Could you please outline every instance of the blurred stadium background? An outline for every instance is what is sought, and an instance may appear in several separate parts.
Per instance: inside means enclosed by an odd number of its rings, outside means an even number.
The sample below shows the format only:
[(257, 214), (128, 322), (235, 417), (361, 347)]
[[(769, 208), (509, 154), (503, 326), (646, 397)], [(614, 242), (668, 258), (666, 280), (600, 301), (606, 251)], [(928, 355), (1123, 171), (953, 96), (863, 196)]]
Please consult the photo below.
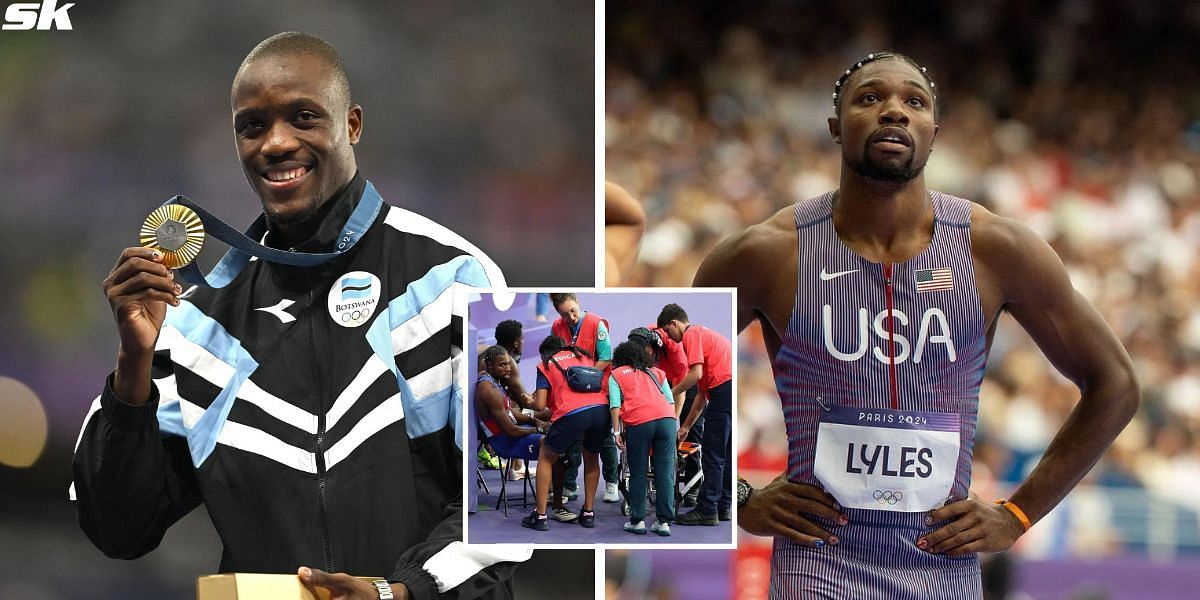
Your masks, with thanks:
[[(612, 0), (606, 3), (606, 176), (643, 201), (649, 217), (638, 266), (627, 285), (688, 285), (703, 257), (722, 239), (788, 205), (836, 187), (841, 158), (827, 131), (834, 81), (843, 69), (871, 51), (894, 48), (927, 66), (939, 92), (941, 130), (925, 175), (929, 187), (975, 200), (1000, 214), (1021, 219), (1050, 241), (1067, 265), (1074, 283), (1105, 316), (1133, 357), (1143, 386), (1144, 406), (1104, 459), (1058, 509), (1023, 538), (1004, 563), (992, 560), (990, 598), (1192, 598), (1200, 581), (1200, 337), (1200, 73), (1193, 64), (1200, 47), (1200, 3), (1105, 0), (950, 2), (651, 2)], [(1004, 316), (996, 336), (981, 397), (973, 488), (984, 496), (1004, 495), (1029, 470), (1078, 398), (1077, 388), (1057, 374), (1012, 319)], [(744, 537), (738, 556), (616, 556), (608, 573), (634, 573), (624, 597), (697, 597), (669, 583), (672, 573), (688, 573), (696, 590), (722, 585), (742, 598), (759, 597), (768, 549), (764, 540)], [(785, 467), (786, 440), (773, 379), (756, 324), (740, 337), (738, 416), (741, 472), (764, 483)]]
[[(221, 549), (204, 512), (198, 510), (174, 527), (158, 550), (132, 563), (107, 559), (79, 531), (66, 496), (72, 448), (87, 408), (115, 359), (115, 328), (99, 286), (122, 248), (136, 243), (138, 227), (150, 210), (172, 195), (183, 192), (237, 227), (250, 223), (259, 208), (236, 159), (229, 110), (229, 86), (240, 60), (260, 40), (279, 31), (302, 30), (325, 37), (341, 51), (351, 79), (354, 100), (365, 108), (365, 130), (357, 152), (361, 170), (390, 202), (427, 215), (461, 233), (497, 261), (513, 285), (592, 285), (594, 278), (594, 5), (589, 2), (523, 2), (492, 4), (463, 1), (383, 3), (361, 1), (163, 2), (79, 2), (68, 10), (74, 31), (0, 33), (0, 279), (0, 463), (0, 598), (186, 598), (194, 595), (194, 576), (216, 571)], [(556, 565), (591, 598), (592, 553)], [(200, 261), (211, 265), (225, 249), (213, 242)], [(575, 259), (557, 250), (569, 246), (587, 249)]]

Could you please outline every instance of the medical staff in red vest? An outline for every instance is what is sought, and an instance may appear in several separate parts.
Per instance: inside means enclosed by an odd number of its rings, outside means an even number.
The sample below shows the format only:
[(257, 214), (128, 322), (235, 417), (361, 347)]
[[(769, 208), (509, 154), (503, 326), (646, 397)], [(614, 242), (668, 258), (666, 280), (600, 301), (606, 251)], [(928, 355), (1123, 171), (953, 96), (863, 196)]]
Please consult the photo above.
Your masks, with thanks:
[(656, 491), (656, 522), (648, 529), (661, 536), (671, 535), (669, 524), (674, 518), (675, 458), (675, 443), (678, 424), (665, 372), (650, 365), (650, 358), (638, 341), (630, 339), (615, 348), (613, 366), (608, 383), (608, 395), (613, 427), (618, 433), (617, 443), (625, 450), (629, 466), (628, 500), (630, 516), (623, 530), (636, 534), (646, 534), (645, 511), (647, 492), (648, 469), (652, 453)]
[(732, 452), (731, 441), (732, 419), (732, 352), (730, 340), (709, 328), (690, 323), (684, 309), (675, 303), (664, 306), (656, 323), (675, 341), (681, 343), (688, 358), (689, 372), (682, 382), (674, 386), (672, 394), (682, 393), (693, 385), (698, 387), (697, 397), (690, 410), (681, 423), (677, 436), (679, 440), (686, 439), (689, 429), (703, 413), (705, 421), (702, 443), (702, 466), (704, 481), (700, 490), (696, 509), (677, 518), (676, 522), (681, 525), (718, 525), (719, 520), (729, 520), (731, 516), (732, 491), (732, 467), (726, 463)]
[[(553, 293), (549, 297), (554, 309), (560, 316), (551, 326), (551, 333), (590, 355), (596, 362), (596, 368), (607, 369), (612, 359), (612, 349), (607, 320), (597, 314), (583, 310), (575, 293)], [(610, 434), (601, 451), (605, 489), (603, 500), (607, 502), (619, 502), (618, 485), (619, 457), (614, 440)], [(564, 489), (570, 501), (577, 497), (578, 470), (581, 460), (581, 449), (577, 445), (567, 452)]]
[[(608, 399), (600, 390), (589, 392), (577, 391), (568, 384), (567, 373), (573, 367), (593, 367), (595, 362), (556, 336), (550, 335), (539, 345), (538, 384), (534, 396), (535, 409), (549, 408), (551, 412), (551, 424), (543, 440), (539, 455), (538, 471), (545, 473), (552, 472), (554, 463), (574, 443), (581, 442), (583, 450), (585, 492), (582, 511), (577, 519), (581, 526), (592, 528), (595, 523), (593, 503), (600, 476), (599, 453), (605, 439), (611, 439)], [(540, 531), (548, 531), (547, 508), (551, 483), (550, 478), (538, 477), (537, 482), (537, 508), (521, 522), (523, 526)]]

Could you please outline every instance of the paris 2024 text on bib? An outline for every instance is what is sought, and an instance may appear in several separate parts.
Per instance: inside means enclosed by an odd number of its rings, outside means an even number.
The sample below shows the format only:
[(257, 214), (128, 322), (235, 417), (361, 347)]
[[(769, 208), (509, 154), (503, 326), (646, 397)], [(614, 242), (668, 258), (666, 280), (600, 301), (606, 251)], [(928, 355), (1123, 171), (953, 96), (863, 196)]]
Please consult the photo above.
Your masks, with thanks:
[(960, 415), (952, 413), (912, 411), (834, 406), (824, 412), (819, 426), (814, 469), (815, 476), (842, 506), (849, 508), (918, 512), (941, 507), (946, 501), (954, 481), (959, 456), (960, 434)]

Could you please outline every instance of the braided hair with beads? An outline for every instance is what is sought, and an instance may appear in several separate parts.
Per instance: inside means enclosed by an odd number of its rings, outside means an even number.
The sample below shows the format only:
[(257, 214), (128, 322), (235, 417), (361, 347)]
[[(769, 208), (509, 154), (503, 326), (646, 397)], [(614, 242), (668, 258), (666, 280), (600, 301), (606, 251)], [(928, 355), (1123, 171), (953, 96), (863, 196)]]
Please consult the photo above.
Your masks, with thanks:
[(925, 67), (906, 55), (890, 51), (883, 51), (869, 54), (844, 71), (835, 83), (835, 89), (832, 95), (835, 115), (839, 114), (842, 92), (843, 88), (853, 73), (870, 63), (886, 59), (900, 60), (908, 63), (920, 72), (928, 84), (934, 100), (934, 110), (936, 118), (938, 107), (936, 85), (929, 76)]

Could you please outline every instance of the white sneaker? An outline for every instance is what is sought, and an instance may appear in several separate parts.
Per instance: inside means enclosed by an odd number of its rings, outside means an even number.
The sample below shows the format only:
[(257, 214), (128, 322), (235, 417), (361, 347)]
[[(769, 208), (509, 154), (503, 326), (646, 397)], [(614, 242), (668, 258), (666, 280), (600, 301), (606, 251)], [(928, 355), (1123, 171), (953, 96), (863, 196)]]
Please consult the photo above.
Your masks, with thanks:
[(618, 492), (618, 487), (617, 483), (606, 483), (605, 491), (603, 497), (603, 501), (607, 503), (614, 503), (619, 501), (620, 499)]
[(572, 522), (578, 519), (578, 515), (564, 508), (560, 508), (556, 509), (552, 509), (550, 517), (560, 522)]
[(640, 521), (633, 523), (627, 521), (624, 525), (624, 531), (640, 535), (646, 534), (646, 527), (644, 521)]
[(671, 532), (668, 523), (664, 522), (657, 522), (650, 527), (650, 532), (651, 531), (661, 536), (670, 536)]
[(519, 470), (514, 469), (510, 471), (509, 476), (509, 481), (517, 481), (522, 480), (526, 478), (526, 470), (523, 468)]

